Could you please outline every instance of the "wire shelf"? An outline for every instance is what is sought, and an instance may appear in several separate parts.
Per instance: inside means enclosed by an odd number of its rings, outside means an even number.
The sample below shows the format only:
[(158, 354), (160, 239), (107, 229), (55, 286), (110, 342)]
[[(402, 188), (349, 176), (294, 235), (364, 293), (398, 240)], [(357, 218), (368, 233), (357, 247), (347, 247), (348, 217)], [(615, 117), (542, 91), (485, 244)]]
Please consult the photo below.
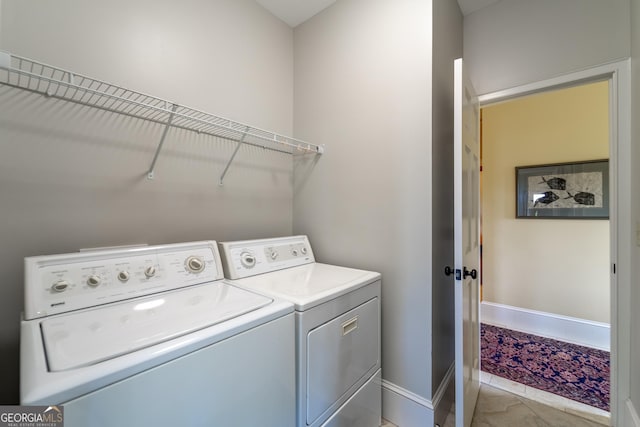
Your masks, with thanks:
[[(308, 153), (323, 154), (324, 147), (261, 129), (138, 92), (12, 54), (0, 51), (0, 83), (52, 97), (137, 118), (167, 125), (149, 171), (149, 177), (153, 178), (154, 167), (169, 126), (239, 142), (238, 147), (244, 144), (260, 147), (270, 150), (292, 154), (301, 154)], [(236, 149), (220, 179), (221, 184), (227, 170), (237, 151)]]

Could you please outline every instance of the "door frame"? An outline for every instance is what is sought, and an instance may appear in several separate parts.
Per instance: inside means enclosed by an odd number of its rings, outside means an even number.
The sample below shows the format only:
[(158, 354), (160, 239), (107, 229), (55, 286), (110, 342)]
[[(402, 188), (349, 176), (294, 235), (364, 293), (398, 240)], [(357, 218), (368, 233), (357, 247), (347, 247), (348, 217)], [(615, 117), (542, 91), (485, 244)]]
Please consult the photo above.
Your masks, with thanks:
[(631, 151), (631, 66), (630, 59), (613, 62), (552, 78), (479, 96), (480, 107), (536, 93), (601, 81), (609, 81), (609, 101), (610, 205), (610, 246), (611, 266), (610, 281), (611, 337), (611, 425), (627, 425), (631, 416), (628, 405), (630, 390), (630, 319), (631, 313), (630, 298), (632, 269), (631, 256), (632, 234)]

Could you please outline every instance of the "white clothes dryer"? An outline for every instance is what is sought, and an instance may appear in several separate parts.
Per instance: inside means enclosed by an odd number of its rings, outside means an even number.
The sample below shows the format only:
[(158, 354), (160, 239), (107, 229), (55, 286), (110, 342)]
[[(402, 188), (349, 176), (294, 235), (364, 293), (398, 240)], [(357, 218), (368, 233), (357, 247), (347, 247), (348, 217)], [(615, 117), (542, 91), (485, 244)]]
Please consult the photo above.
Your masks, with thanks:
[(218, 249), (214, 241), (199, 242), (32, 257), (25, 258), (25, 309), (21, 326), (21, 404), (26, 405), (63, 405), (65, 425), (69, 427), (102, 426), (267, 426), (295, 426), (294, 317), (292, 303), (234, 286), (224, 281)]
[(298, 427), (379, 427), (381, 419), (380, 303), (381, 277), (379, 273), (315, 262), (313, 252), (306, 236), (291, 237), (219, 243), (226, 277), (240, 287), (287, 300), (294, 304), (296, 328), (296, 415)]

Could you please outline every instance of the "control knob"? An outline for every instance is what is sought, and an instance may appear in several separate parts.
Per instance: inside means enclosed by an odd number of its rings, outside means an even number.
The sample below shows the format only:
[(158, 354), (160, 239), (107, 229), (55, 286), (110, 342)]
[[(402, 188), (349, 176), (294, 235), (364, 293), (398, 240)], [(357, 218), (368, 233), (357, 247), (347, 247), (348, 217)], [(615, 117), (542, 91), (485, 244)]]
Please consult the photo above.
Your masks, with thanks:
[(278, 252), (274, 250), (270, 252), (270, 257), (272, 260), (276, 260), (278, 257)]
[(292, 255), (297, 257), (298, 255), (298, 251), (297, 249), (293, 249), (292, 251)]
[(202, 272), (205, 268), (205, 264), (204, 260), (200, 257), (195, 256), (191, 256), (187, 258), (185, 262), (186, 268), (189, 272), (194, 273), (198, 273)]
[(252, 268), (254, 267), (256, 263), (256, 259), (254, 255), (250, 252), (249, 251), (245, 251), (240, 254), (240, 260), (242, 265), (246, 268)]
[(129, 272), (125, 270), (123, 270), (118, 273), (117, 277), (120, 282), (126, 282), (129, 280), (130, 276)]
[(102, 281), (99, 275), (90, 275), (86, 281), (87, 285), (94, 288), (100, 285)]
[(63, 292), (71, 285), (69, 281), (65, 280), (58, 280), (60, 281), (56, 281), (51, 287), (51, 290), (58, 293)]
[(147, 267), (144, 271), (144, 273), (147, 278), (151, 278), (155, 276), (156, 272), (156, 267), (152, 265), (152, 266)]
[(301, 249), (301, 253), (304, 255), (308, 254), (307, 253), (307, 249), (306, 247), (302, 247)]

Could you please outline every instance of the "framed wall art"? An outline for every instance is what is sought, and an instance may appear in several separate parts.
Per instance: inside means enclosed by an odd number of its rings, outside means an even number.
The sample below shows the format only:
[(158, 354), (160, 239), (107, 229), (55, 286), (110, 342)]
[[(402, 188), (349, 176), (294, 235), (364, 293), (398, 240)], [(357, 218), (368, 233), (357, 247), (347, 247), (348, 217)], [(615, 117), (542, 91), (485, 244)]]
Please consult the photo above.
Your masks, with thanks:
[(578, 162), (516, 167), (516, 218), (581, 219), (609, 219), (609, 163), (607, 159)]

